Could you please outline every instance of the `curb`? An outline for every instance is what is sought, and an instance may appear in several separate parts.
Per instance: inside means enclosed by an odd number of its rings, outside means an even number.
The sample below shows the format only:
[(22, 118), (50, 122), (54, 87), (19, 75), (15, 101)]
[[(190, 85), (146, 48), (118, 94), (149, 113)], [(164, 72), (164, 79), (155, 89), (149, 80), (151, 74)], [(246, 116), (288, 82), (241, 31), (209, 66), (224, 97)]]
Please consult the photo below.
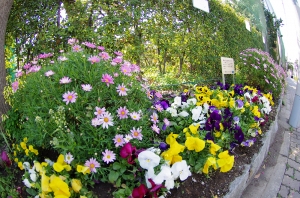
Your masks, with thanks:
[[(267, 155), (269, 150), (269, 148), (273, 141), (276, 133), (278, 129), (278, 116), (281, 109), (282, 100), (283, 96), (282, 96), (279, 101), (279, 105), (277, 109), (277, 113), (275, 117), (275, 119), (273, 123), (271, 123), (269, 130), (264, 134), (266, 134), (264, 138), (262, 139), (263, 145), (260, 149), (258, 153), (254, 155), (251, 161), (251, 163), (244, 166), (244, 170), (242, 175), (238, 177), (231, 183), (229, 187), (229, 192), (223, 197), (226, 198), (236, 198), (241, 197), (243, 192), (250, 183), (259, 169), (261, 167), (262, 163)], [(281, 179), (280, 182), (281, 184)]]

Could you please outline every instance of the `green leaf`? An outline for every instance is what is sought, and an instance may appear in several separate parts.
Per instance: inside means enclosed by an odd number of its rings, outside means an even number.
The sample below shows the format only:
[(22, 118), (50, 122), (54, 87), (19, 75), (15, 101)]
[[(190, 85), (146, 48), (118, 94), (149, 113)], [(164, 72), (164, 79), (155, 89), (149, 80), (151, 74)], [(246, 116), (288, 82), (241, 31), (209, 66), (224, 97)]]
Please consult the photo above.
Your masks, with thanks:
[(120, 163), (116, 162), (113, 164), (113, 169), (115, 170), (119, 170), (122, 166)]
[(108, 174), (109, 182), (113, 183), (116, 182), (119, 176), (119, 173), (115, 171), (110, 171), (109, 176)]

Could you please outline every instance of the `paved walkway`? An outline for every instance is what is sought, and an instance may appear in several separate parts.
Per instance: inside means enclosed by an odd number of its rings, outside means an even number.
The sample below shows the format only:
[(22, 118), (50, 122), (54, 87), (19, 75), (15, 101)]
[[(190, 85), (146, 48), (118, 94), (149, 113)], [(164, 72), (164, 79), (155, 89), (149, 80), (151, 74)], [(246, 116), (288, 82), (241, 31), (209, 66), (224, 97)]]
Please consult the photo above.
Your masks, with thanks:
[(277, 133), (283, 133), (283, 142), (279, 150), (280, 150), (278, 156), (276, 165), (267, 167), (263, 164), (259, 173), (264, 175), (257, 178), (254, 178), (248, 186), (243, 193), (242, 198), (300, 198), (300, 128), (292, 128), (288, 123), (291, 112), (293, 105), (296, 90), (297, 82), (289, 77), (287, 80), (287, 85), (283, 99), (283, 104), (280, 111), (278, 115), (278, 122), (279, 128)]

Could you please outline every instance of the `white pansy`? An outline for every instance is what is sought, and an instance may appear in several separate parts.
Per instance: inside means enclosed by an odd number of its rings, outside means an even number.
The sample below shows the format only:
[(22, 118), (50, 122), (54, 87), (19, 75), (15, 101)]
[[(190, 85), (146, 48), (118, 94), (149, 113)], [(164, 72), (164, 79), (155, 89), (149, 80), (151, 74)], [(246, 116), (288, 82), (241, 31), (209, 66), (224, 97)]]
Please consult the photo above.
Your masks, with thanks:
[(36, 182), (37, 178), (37, 174), (35, 173), (31, 173), (30, 175), (30, 179), (34, 182)]
[(186, 102), (182, 102), (181, 108), (184, 109), (188, 108), (189, 106), (190, 105)]
[(192, 120), (196, 121), (199, 120), (202, 110), (202, 107), (201, 106), (197, 106), (193, 109), (192, 110)]
[(30, 169), (30, 165), (29, 162), (25, 162), (23, 163), (23, 167), (25, 170), (29, 170)]
[(197, 100), (195, 99), (197, 98), (190, 98), (192, 99), (188, 99), (187, 102), (188, 105), (196, 105)]
[(31, 184), (28, 179), (24, 179), (23, 182), (26, 187), (31, 188)]
[(184, 181), (186, 179), (190, 176), (191, 176), (191, 173), (189, 169), (189, 165), (188, 167), (187, 164), (185, 160), (182, 160), (182, 161), (174, 163), (172, 167), (171, 168), (173, 175), (174, 179), (177, 179), (179, 177), (181, 181)]
[(51, 166), (53, 166), (54, 162), (47, 158), (46, 160), (45, 158), (45, 162), (46, 162)]
[(247, 91), (244, 95), (244, 97), (250, 99), (251, 101), (252, 98), (248, 92)]
[(202, 109), (203, 113), (207, 114), (205, 113), (207, 113), (209, 109), (209, 105), (206, 103), (204, 103), (203, 106), (203, 111)]
[(161, 151), (159, 148), (151, 147), (147, 149), (147, 150), (152, 152), (158, 155), (160, 155)]
[(178, 116), (182, 117), (186, 117), (190, 115), (189, 114), (187, 111), (183, 111), (179, 113)]
[(160, 161), (160, 157), (154, 153), (150, 151), (146, 150), (144, 151), (142, 151), (138, 156), (138, 160), (140, 164), (141, 167), (148, 170), (151, 168), (152, 168), (156, 167), (159, 163)]
[(170, 113), (172, 117), (177, 117), (178, 116), (177, 111), (177, 109), (170, 107), (169, 107), (165, 110)]
[(156, 175), (154, 173), (154, 169), (153, 168), (149, 168), (151, 169), (147, 169), (149, 170), (145, 172), (145, 179), (147, 187), (150, 188), (152, 187), (151, 183), (147, 180), (149, 179), (153, 179)]
[(174, 99), (174, 101), (171, 105), (171, 106), (176, 108), (181, 106), (181, 101), (182, 103), (181, 98), (180, 96), (176, 96)]
[(154, 183), (157, 184), (162, 184), (165, 180), (165, 187), (169, 190), (173, 188), (174, 188), (174, 181), (171, 169), (169, 166), (165, 165), (161, 166), (161, 172), (159, 173), (158, 174), (153, 180)]

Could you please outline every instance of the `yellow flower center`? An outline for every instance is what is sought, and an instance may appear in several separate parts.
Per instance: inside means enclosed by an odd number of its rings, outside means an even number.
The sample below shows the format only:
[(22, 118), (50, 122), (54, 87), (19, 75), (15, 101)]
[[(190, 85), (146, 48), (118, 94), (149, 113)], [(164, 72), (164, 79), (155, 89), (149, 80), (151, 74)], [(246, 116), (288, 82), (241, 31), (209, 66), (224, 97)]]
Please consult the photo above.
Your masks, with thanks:
[(120, 88), (121, 91), (125, 91), (125, 88), (123, 87)]
[(109, 118), (105, 117), (104, 120), (104, 122), (107, 122), (105, 123), (109, 122)]
[(109, 159), (110, 159), (110, 155), (107, 155), (106, 158)]
[(69, 95), (68, 98), (70, 100), (74, 97), (71, 95)]
[(136, 131), (135, 130), (134, 135), (135, 137), (139, 135), (140, 134)]
[(94, 168), (96, 166), (94, 164), (90, 164), (90, 168)]
[(121, 115), (125, 115), (125, 112), (123, 111), (122, 110)]

